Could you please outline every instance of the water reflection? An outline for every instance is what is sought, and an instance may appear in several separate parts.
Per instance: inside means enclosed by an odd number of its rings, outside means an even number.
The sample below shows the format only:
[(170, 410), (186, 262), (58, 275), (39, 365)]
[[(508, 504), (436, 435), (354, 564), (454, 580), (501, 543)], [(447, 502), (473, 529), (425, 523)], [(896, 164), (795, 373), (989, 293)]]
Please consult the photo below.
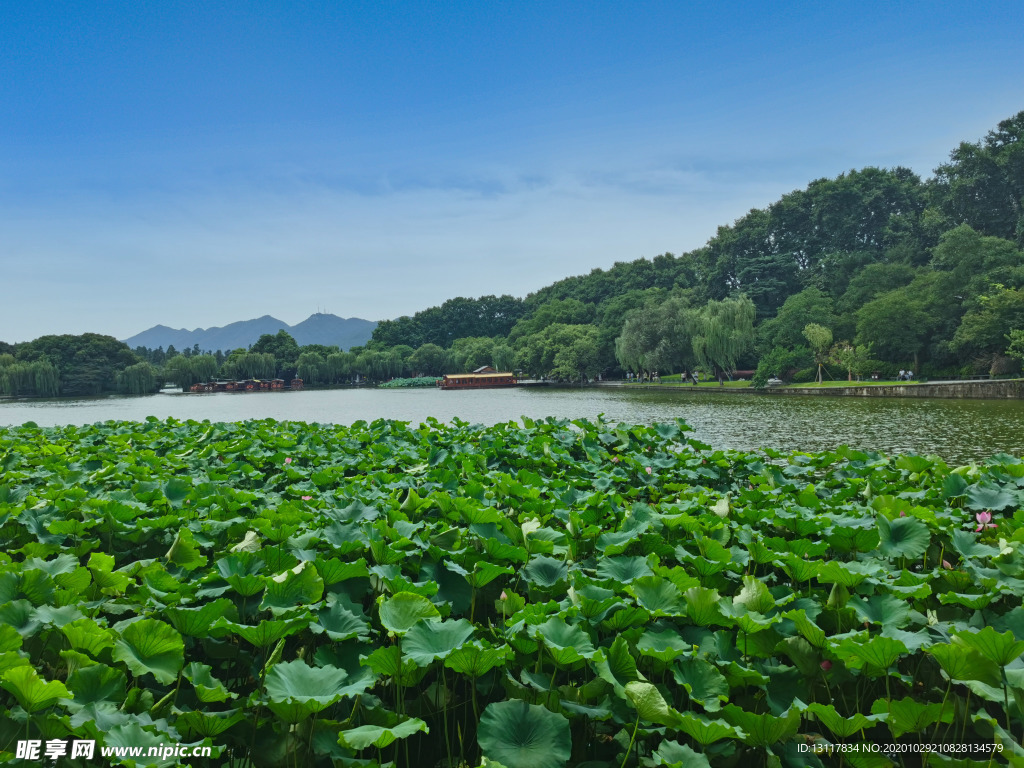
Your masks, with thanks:
[(952, 462), (979, 460), (998, 452), (1024, 455), (1024, 405), (1021, 401), (941, 400), (778, 396), (592, 389), (526, 389), (465, 391), (356, 389), (244, 394), (226, 393), (50, 400), (0, 401), (0, 424), (18, 424), (31, 420), (42, 426), (91, 423), (113, 419), (138, 421), (148, 417), (225, 421), (266, 418), (342, 424), (385, 417), (419, 424), (431, 416), (445, 422), (455, 418), (487, 424), (548, 416), (595, 419), (599, 413), (614, 421), (648, 423), (682, 418), (694, 428), (694, 436), (716, 447), (750, 449), (766, 446), (784, 450), (825, 450), (842, 444), (889, 453), (934, 453)]

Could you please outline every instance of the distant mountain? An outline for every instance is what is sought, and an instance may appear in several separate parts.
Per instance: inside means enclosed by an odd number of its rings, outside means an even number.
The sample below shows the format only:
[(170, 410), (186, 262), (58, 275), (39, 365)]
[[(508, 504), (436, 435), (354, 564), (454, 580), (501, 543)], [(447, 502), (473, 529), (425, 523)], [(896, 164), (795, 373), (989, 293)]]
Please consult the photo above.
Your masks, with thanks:
[(202, 351), (230, 350), (249, 347), (264, 334), (274, 334), (283, 329), (292, 335), (300, 346), (311, 344), (334, 345), (344, 349), (365, 344), (370, 338), (377, 323), (357, 318), (341, 318), (332, 314), (316, 313), (293, 327), (269, 315), (250, 320), (234, 322), (223, 327), (199, 328), (193, 330), (173, 329), (163, 325), (155, 326), (123, 341), (131, 348), (142, 346), (153, 349), (173, 345), (178, 351), (198, 345)]

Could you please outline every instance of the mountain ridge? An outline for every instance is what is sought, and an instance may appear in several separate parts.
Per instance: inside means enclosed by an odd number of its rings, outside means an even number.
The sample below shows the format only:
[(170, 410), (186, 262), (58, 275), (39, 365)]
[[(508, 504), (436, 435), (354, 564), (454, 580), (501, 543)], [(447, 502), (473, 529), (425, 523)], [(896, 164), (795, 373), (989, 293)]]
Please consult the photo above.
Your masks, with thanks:
[(153, 349), (172, 345), (179, 351), (199, 345), (200, 350), (212, 352), (218, 350), (227, 352), (240, 347), (247, 348), (256, 342), (260, 336), (267, 333), (274, 334), (283, 329), (294, 337), (298, 345), (321, 344), (327, 346), (337, 346), (342, 349), (364, 345), (370, 338), (377, 323), (359, 318), (342, 318), (335, 315), (317, 312), (293, 326), (270, 315), (265, 315), (248, 320), (237, 321), (218, 327), (187, 329), (173, 329), (161, 323), (123, 340), (131, 348), (142, 346)]

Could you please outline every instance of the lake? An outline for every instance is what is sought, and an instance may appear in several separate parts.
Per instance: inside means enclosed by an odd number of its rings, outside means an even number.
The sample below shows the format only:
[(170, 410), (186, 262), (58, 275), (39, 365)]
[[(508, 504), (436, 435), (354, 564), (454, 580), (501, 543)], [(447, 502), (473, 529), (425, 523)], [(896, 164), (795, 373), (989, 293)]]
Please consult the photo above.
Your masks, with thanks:
[(456, 419), (486, 424), (548, 417), (594, 419), (600, 414), (613, 421), (643, 423), (683, 419), (694, 428), (693, 436), (715, 447), (749, 450), (767, 446), (779, 449), (815, 451), (846, 445), (889, 453), (934, 453), (953, 463), (980, 460), (997, 452), (1024, 455), (1024, 402), (1000, 400), (943, 400), (780, 396), (642, 391), (634, 389), (601, 389), (525, 388), (446, 392), (430, 389), (344, 389), (254, 393), (172, 394), (56, 400), (0, 400), (0, 426), (33, 421), (41, 426), (83, 424), (109, 420), (142, 420), (148, 417), (225, 421), (267, 418), (341, 424), (387, 418), (419, 424), (431, 416), (441, 421)]

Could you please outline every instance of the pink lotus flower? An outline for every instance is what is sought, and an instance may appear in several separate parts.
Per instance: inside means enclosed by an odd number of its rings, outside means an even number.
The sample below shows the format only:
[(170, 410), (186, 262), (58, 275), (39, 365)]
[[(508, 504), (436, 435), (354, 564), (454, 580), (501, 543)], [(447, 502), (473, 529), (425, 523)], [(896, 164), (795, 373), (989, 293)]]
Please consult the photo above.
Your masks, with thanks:
[(502, 601), (506, 601), (508, 599), (507, 594), (504, 590), (502, 592), (499, 599)]
[(300, 498), (304, 501), (307, 501), (312, 499), (312, 496), (303, 496)]
[(287, 457), (284, 461), (285, 464), (289, 464), (292, 462), (292, 458), (291, 457)]
[(976, 532), (980, 532), (987, 528), (996, 528), (997, 524), (991, 523), (992, 515), (991, 511), (985, 511), (976, 513), (976, 519), (979, 524), (976, 529)]
[(902, 519), (902, 517), (906, 517), (906, 515), (905, 511), (901, 511), (899, 515)]
[(826, 659), (820, 663), (820, 668), (824, 671), (829, 671), (832, 667), (832, 662)]
[(612, 456), (612, 462), (614, 463), (618, 463), (620, 460), (618, 456), (614, 456), (613, 458)]
[(646, 467), (646, 473), (649, 475), (653, 474), (652, 473), (652, 468), (650, 467)]

